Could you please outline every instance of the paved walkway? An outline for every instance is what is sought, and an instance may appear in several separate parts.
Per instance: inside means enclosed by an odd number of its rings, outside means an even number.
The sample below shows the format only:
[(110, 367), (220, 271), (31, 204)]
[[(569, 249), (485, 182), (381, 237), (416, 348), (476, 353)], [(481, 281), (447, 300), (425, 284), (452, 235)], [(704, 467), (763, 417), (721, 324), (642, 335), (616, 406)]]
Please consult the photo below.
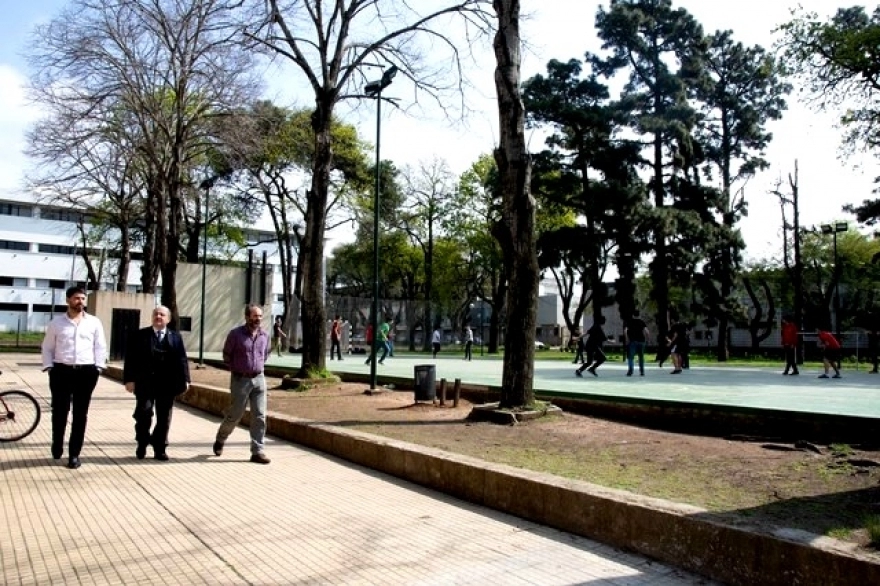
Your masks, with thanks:
[[(782, 368), (754, 367), (696, 366), (680, 375), (670, 375), (670, 367), (661, 369), (654, 363), (646, 364), (646, 376), (625, 377), (626, 367), (622, 362), (606, 362), (598, 371), (598, 378), (583, 372), (583, 378), (574, 377), (575, 366), (568, 360), (541, 360), (539, 351), (535, 366), (534, 386), (536, 390), (562, 394), (583, 394), (689, 402), (722, 406), (734, 406), (880, 418), (880, 375), (870, 374), (864, 369), (857, 371), (844, 364), (843, 379), (818, 380), (819, 370), (814, 367), (802, 369), (800, 376), (780, 376)], [(435, 364), (437, 377), (451, 381), (457, 377), (471, 384), (501, 385), (502, 361), (496, 357), (475, 358), (469, 362), (456, 357), (442, 356), (435, 360), (429, 357), (400, 354), (378, 366), (378, 373), (412, 378), (415, 364)], [(327, 360), (328, 369), (341, 372), (369, 373), (369, 365), (364, 364), (365, 356), (345, 356), (342, 362)], [(300, 355), (287, 355), (280, 358), (273, 355), (270, 364), (298, 367), (301, 361)], [(220, 353), (206, 353), (205, 357), (220, 359)]]
[(265, 467), (249, 463), (248, 432), (240, 427), (231, 437), (221, 459), (209, 452), (219, 419), (179, 407), (175, 409), (168, 463), (134, 459), (132, 400), (117, 382), (101, 379), (92, 404), (82, 468), (72, 471), (49, 458), (50, 433), (47, 379), (39, 370), (36, 355), (0, 355), (0, 389), (28, 387), (41, 398), (45, 418), (33, 435), (18, 443), (0, 444), (0, 583), (9, 584), (418, 584), (570, 585), (581, 584), (643, 585), (706, 584), (692, 575), (591, 541), (501, 514), (285, 442), (270, 440), (266, 446), (273, 463)]

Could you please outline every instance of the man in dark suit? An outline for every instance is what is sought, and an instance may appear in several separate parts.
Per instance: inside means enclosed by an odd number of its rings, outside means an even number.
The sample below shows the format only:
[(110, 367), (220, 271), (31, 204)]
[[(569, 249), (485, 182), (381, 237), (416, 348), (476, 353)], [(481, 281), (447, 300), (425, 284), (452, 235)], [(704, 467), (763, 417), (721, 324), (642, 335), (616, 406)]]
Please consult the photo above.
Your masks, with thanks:
[[(174, 400), (176, 396), (183, 393), (189, 388), (190, 378), (187, 355), (179, 332), (166, 328), (171, 314), (167, 307), (160, 306), (153, 309), (151, 326), (138, 330), (131, 338), (126, 349), (123, 378), (126, 390), (136, 396), (136, 405), (133, 417), (135, 421), (135, 434), (137, 443), (136, 456), (140, 460), (146, 456), (147, 446), (152, 445), (156, 460), (168, 461), (166, 450)], [(152, 419), (155, 410), (156, 424), (151, 433)]]

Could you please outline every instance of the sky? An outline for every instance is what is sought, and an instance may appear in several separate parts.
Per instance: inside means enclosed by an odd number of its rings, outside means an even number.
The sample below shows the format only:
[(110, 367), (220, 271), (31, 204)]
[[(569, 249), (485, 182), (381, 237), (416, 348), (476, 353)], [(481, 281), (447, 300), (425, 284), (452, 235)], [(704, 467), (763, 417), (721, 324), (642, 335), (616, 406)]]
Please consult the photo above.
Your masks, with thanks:
[[(779, 204), (774, 196), (767, 194), (781, 175), (784, 179), (798, 160), (802, 226), (850, 218), (840, 207), (872, 197), (873, 178), (880, 175), (879, 161), (866, 155), (841, 157), (840, 138), (836, 114), (818, 112), (798, 99), (796, 86), (783, 119), (768, 126), (775, 137), (765, 155), (771, 165), (744, 186), (750, 214), (740, 224), (747, 246), (746, 259), (776, 258), (781, 253)], [(466, 120), (453, 122), (427, 111), (415, 118), (392, 108), (383, 108), (381, 156), (401, 167), (443, 158), (457, 174), (465, 170), (482, 154), (491, 152), (497, 140), (497, 111), (494, 99), (493, 56), (488, 45), (479, 53), (468, 74), (476, 88), (466, 97), (472, 112)], [(29, 74), (23, 55), (34, 26), (51, 18), (67, 4), (66, 0), (31, 0), (27, 2), (5, 2), (0, 31), (0, 127), (0, 191), (19, 190), (30, 162), (23, 153), (26, 129), (41, 115), (38, 108), (26, 101), (25, 85)], [(609, 3), (586, 0), (523, 0), (524, 20), (521, 31), (528, 44), (523, 61), (523, 79), (544, 71), (549, 59), (565, 60), (582, 57), (585, 51), (600, 51), (593, 24), (597, 7)], [(718, 2), (714, 0), (678, 0), (674, 6), (686, 8), (703, 26), (706, 33), (721, 29), (732, 29), (735, 39), (748, 45), (758, 44), (770, 50), (774, 41), (773, 28), (790, 19), (790, 9), (798, 4), (825, 17), (838, 8), (856, 3), (852, 0), (740, 0), (736, 2)], [(297, 76), (290, 68), (281, 75), (267, 75), (267, 97), (290, 106), (308, 106), (312, 100), (298, 89), (299, 84), (284, 81)], [(372, 142), (375, 135), (375, 109), (370, 101), (355, 109), (339, 109), (347, 121), (357, 126), (362, 136)], [(528, 137), (533, 152), (543, 148), (543, 135), (535, 133)], [(406, 89), (392, 84), (385, 94), (406, 100)], [(342, 241), (344, 236), (331, 236), (331, 242)]]

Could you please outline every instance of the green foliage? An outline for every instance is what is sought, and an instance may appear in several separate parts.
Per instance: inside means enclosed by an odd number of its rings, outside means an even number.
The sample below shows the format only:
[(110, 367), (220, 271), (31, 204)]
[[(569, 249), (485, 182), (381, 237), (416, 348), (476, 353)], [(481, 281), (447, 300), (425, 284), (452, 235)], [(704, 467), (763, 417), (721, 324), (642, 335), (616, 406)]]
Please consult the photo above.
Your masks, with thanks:
[(865, 521), (865, 525), (871, 545), (875, 547), (880, 547), (880, 516), (875, 515), (868, 517)]
[(843, 108), (840, 121), (849, 131), (843, 140), (848, 147), (872, 149), (880, 145), (880, 108), (877, 97), (880, 86), (880, 68), (876, 67), (880, 59), (880, 7), (869, 15), (861, 5), (848, 8), (839, 8), (831, 20), (820, 20), (817, 14), (800, 10), (794, 12), (793, 19), (779, 28), (783, 36), (780, 45), (784, 65), (787, 71), (804, 82), (813, 102), (823, 109)]

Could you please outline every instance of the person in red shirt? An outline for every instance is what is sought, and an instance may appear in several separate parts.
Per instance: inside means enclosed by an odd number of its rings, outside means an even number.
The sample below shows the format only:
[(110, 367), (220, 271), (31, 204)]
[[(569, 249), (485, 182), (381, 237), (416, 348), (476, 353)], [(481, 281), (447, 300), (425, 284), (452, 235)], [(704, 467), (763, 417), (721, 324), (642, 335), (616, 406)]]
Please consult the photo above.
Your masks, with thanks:
[(791, 316), (784, 316), (782, 319), (781, 334), (786, 363), (783, 375), (798, 375), (799, 373), (797, 365), (796, 354), (798, 339), (798, 329)]
[(830, 331), (823, 330), (818, 330), (818, 342), (820, 347), (823, 348), (823, 359), (824, 373), (818, 377), (828, 379), (829, 367), (833, 369), (835, 373), (832, 378), (841, 378), (839, 367), (840, 361), (840, 344)]

